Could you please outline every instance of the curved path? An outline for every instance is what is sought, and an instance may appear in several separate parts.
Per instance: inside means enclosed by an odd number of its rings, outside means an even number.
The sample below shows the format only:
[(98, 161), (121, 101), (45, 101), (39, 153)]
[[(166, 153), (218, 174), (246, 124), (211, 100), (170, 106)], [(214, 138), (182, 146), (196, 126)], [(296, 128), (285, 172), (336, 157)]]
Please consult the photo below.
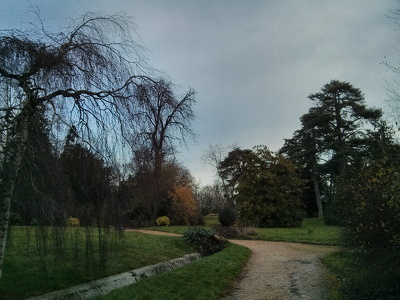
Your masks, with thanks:
[(223, 300), (231, 300), (242, 299), (251, 300), (272, 299), (276, 300), (285, 299), (296, 299), (319, 300), (328, 299), (323, 273), (322, 265), (319, 259), (325, 254), (335, 249), (333, 247), (279, 242), (256, 241), (242, 240), (232, 240), (230, 241), (247, 247), (252, 250), (252, 255), (248, 263), (240, 276), (236, 285)]
[[(243, 240), (231, 240), (229, 241), (247, 247), (252, 250), (252, 256), (238, 279), (236, 284), (230, 292), (223, 300), (292, 300), (296, 299), (319, 300), (328, 299), (323, 272), (322, 265), (320, 259), (324, 254), (334, 251), (335, 247), (313, 245), (293, 243)], [(176, 234), (162, 233), (153, 231), (137, 230), (144, 233), (155, 234), (175, 235)]]
[(152, 230), (132, 229), (124, 229), (127, 231), (134, 231), (143, 233), (148, 234), (160, 235), (173, 236), (182, 236), (182, 234), (178, 234), (165, 232)]

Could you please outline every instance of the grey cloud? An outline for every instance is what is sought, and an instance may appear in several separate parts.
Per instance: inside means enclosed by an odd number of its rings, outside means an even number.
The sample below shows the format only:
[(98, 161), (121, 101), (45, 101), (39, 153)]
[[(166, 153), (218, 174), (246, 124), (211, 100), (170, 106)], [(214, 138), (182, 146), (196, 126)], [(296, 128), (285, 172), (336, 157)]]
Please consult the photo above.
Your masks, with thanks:
[[(150, 49), (148, 56), (150, 63), (163, 71), (184, 90), (190, 86), (197, 91), (197, 109), (198, 119), (194, 125), (199, 137), (197, 144), (190, 144), (188, 150), (181, 149), (181, 158), (196, 178), (202, 178), (203, 183), (209, 182), (213, 172), (211, 168), (203, 165), (200, 156), (209, 143), (237, 144), (248, 149), (261, 143), (276, 151), (283, 143), (283, 139), (291, 137), (293, 131), (300, 127), (299, 118), (312, 105), (306, 96), (317, 91), (326, 83), (333, 79), (345, 80), (364, 91), (368, 105), (383, 107), (385, 98), (384, 79), (392, 75), (380, 64), (386, 56), (396, 62), (400, 56), (393, 47), (396, 43), (397, 32), (393, 31), (393, 21), (385, 16), (390, 8), (397, 8), (397, 1), (353, 0), (323, 1), (315, 0), (301, 1), (293, 0), (259, 1), (221, 0), (217, 1), (157, 0), (92, 0), (70, 1), (38, 0), (32, 1), (41, 5), (43, 13), (57, 22), (72, 15), (79, 15), (87, 11), (101, 11), (107, 13), (123, 12), (134, 17), (145, 45)], [(26, 7), (27, 0), (15, 0), (0, 4), (0, 26), (8, 26), (11, 19), (19, 17), (21, 7)]]

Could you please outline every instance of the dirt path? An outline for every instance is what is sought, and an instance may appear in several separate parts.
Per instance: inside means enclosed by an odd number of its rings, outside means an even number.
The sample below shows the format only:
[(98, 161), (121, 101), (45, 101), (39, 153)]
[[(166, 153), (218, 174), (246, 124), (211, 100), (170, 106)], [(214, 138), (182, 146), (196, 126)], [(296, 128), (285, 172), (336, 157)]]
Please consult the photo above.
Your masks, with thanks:
[(320, 259), (327, 252), (333, 251), (333, 247), (328, 247), (302, 244), (260, 241), (232, 240), (232, 242), (245, 246), (251, 249), (253, 253), (247, 265), (240, 276), (236, 286), (224, 300), (231, 300), (242, 299), (251, 300), (272, 299), (276, 300), (285, 299), (296, 299), (319, 300), (328, 299), (324, 281)]
[[(336, 249), (332, 247), (292, 243), (240, 240), (230, 240), (230, 241), (247, 247), (252, 250), (252, 255), (250, 259), (239, 278), (235, 286), (231, 291), (223, 300), (293, 300), (297, 299), (318, 300), (328, 299), (323, 275), (322, 265), (319, 259), (325, 254)], [(137, 230), (144, 233), (166, 235), (175, 235), (177, 234), (164, 233), (155, 231)]]

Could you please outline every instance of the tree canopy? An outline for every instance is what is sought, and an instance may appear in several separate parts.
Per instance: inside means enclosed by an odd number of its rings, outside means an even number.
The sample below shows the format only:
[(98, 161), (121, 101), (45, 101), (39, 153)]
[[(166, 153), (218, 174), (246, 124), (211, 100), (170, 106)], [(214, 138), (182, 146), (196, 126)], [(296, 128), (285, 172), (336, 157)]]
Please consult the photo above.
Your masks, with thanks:
[(319, 218), (323, 216), (321, 197), (329, 197), (334, 194), (334, 189), (338, 179), (345, 174), (349, 166), (354, 165), (356, 161), (362, 154), (361, 148), (369, 143), (371, 132), (377, 131), (381, 124), (382, 110), (373, 108), (367, 108), (364, 97), (360, 89), (354, 87), (348, 82), (343, 82), (336, 80), (332, 80), (321, 88), (320, 92), (310, 94), (308, 98), (315, 104), (300, 118), (302, 127), (294, 133), (292, 138), (285, 140), (285, 144), (280, 151), (288, 155), (303, 167), (303, 174), (309, 177), (313, 183)]
[(240, 223), (248, 226), (267, 227), (290, 227), (299, 226), (304, 216), (303, 209), (300, 197), (304, 187), (304, 181), (300, 179), (297, 173), (297, 167), (287, 158), (280, 154), (274, 154), (265, 146), (259, 146), (251, 150), (237, 148), (228, 153), (227, 157), (219, 164), (219, 172), (231, 186), (234, 192), (234, 196), (231, 206), (236, 208)]

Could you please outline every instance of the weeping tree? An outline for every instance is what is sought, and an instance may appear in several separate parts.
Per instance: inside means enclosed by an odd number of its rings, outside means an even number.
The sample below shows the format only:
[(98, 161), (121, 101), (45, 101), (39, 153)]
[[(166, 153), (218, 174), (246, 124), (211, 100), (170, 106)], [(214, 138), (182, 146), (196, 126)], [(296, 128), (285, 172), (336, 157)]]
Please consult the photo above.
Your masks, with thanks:
[(1, 176), (0, 253), (0, 277), (3, 263), (11, 205), (21, 164), (29, 142), (29, 121), (39, 113), (43, 114), (60, 133), (65, 133), (74, 126), (85, 146), (102, 154), (105, 158), (110, 159), (113, 148), (123, 142), (123, 138), (132, 127), (128, 115), (135, 104), (132, 97), (136, 88), (136, 81), (144, 72), (144, 60), (141, 55), (143, 49), (135, 41), (135, 26), (129, 19), (120, 15), (104, 16), (86, 14), (62, 32), (52, 33), (45, 30), (40, 18), (32, 30), (8, 30), (0, 32), (0, 124)]
[[(49, 131), (49, 125), (40, 112), (29, 120), (28, 129), (28, 139), (26, 144), (25, 151), (22, 155), (22, 160), (19, 167), (18, 176), (15, 183), (16, 187), (13, 196), (11, 223), (18, 223), (22, 225), (38, 224), (43, 225), (58, 224), (65, 223), (65, 213), (67, 209), (68, 195), (66, 191), (66, 183), (64, 179), (63, 173), (60, 168), (55, 150), (50, 140)], [(8, 149), (5, 151), (12, 151), (12, 149)], [(57, 199), (57, 205), (54, 204)]]

